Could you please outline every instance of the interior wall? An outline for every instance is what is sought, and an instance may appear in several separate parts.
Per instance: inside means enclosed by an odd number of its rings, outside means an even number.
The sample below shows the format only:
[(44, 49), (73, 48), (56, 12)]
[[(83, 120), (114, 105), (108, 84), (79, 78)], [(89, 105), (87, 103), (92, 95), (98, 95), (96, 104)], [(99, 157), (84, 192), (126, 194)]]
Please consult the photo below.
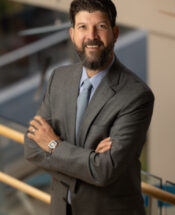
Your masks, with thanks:
[(175, 1), (173, 0), (131, 0), (133, 1), (125, 0), (113, 0), (115, 3), (117, 7), (118, 11), (118, 16), (117, 21), (125, 25), (128, 25), (140, 28), (146, 29), (152, 32), (156, 32), (160, 34), (170, 35), (175, 37)]
[(148, 153), (149, 171), (153, 174), (172, 181), (175, 182), (175, 173), (174, 169), (175, 157), (175, 40), (165, 37), (159, 35), (149, 34), (149, 38), (148, 42), (149, 46), (148, 50), (149, 64), (149, 83), (155, 95), (155, 106), (150, 131), (150, 140), (148, 149)]

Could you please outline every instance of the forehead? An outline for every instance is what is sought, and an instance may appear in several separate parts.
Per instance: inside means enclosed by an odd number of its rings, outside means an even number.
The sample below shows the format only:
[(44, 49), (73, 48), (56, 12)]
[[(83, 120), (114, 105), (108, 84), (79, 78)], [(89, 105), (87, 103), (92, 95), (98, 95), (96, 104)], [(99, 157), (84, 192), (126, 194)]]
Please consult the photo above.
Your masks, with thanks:
[(108, 16), (105, 12), (99, 11), (98, 10), (96, 11), (91, 12), (85, 11), (84, 10), (79, 12), (78, 12), (75, 17), (75, 25), (81, 23), (87, 23), (91, 22), (96, 23), (101, 22), (105, 22), (109, 24), (110, 24), (110, 22)]

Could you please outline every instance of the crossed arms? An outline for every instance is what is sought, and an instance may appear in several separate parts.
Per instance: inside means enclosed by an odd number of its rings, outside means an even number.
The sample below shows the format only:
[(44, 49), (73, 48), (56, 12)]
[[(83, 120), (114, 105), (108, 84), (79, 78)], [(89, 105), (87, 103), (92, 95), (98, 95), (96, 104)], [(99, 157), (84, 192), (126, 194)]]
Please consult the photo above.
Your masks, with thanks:
[[(63, 139), (62, 142), (50, 156), (48, 152), (48, 144), (50, 140), (56, 139), (60, 138), (43, 118), (39, 116), (35, 116), (33, 120), (30, 123), (25, 146), (25, 155), (27, 159), (39, 166), (54, 172), (63, 174), (97, 186), (106, 186), (117, 180), (128, 167), (130, 165), (136, 160), (138, 160), (143, 144), (145, 140), (146, 132), (149, 126), (151, 118), (153, 106), (153, 98), (148, 91), (139, 96), (138, 100), (128, 108), (119, 114), (117, 118), (114, 121), (109, 133), (109, 137), (102, 140), (98, 143), (95, 150), (81, 147), (72, 144)], [(34, 126), (36, 130), (35, 134), (31, 133)]]
[[(30, 121), (30, 125), (28, 130), (27, 137), (36, 142), (40, 148), (46, 152), (50, 152), (49, 151), (48, 143), (52, 140), (61, 140), (59, 136), (57, 136), (52, 128), (43, 117), (37, 115)], [(103, 153), (111, 148), (112, 144), (110, 137), (107, 137), (98, 144), (95, 150), (96, 153)], [(35, 131), (35, 132), (32, 131), (36, 130)]]

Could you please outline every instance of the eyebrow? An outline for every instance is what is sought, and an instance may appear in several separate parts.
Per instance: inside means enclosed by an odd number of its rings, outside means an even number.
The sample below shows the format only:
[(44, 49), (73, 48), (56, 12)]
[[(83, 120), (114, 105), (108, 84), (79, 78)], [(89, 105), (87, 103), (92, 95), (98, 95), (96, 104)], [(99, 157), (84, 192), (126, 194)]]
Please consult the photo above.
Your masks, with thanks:
[[(95, 24), (98, 24), (103, 23), (108, 24), (107, 21), (103, 20), (101, 21), (100, 21), (97, 23)], [(74, 24), (77, 25), (87, 24), (87, 22), (80, 22), (78, 23)]]
[(80, 22), (80, 23), (75, 24), (78, 25), (87, 24), (84, 22)]

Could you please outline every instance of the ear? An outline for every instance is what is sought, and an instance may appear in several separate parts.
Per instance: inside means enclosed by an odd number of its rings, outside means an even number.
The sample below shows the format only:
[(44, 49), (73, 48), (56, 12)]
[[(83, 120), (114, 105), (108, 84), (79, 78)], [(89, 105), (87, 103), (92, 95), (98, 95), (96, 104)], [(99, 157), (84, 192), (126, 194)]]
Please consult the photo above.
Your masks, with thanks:
[(69, 30), (69, 34), (72, 41), (73, 43), (74, 41), (74, 28), (72, 26)]
[(119, 30), (118, 26), (115, 25), (113, 28), (114, 38), (115, 42), (117, 39), (119, 34)]

